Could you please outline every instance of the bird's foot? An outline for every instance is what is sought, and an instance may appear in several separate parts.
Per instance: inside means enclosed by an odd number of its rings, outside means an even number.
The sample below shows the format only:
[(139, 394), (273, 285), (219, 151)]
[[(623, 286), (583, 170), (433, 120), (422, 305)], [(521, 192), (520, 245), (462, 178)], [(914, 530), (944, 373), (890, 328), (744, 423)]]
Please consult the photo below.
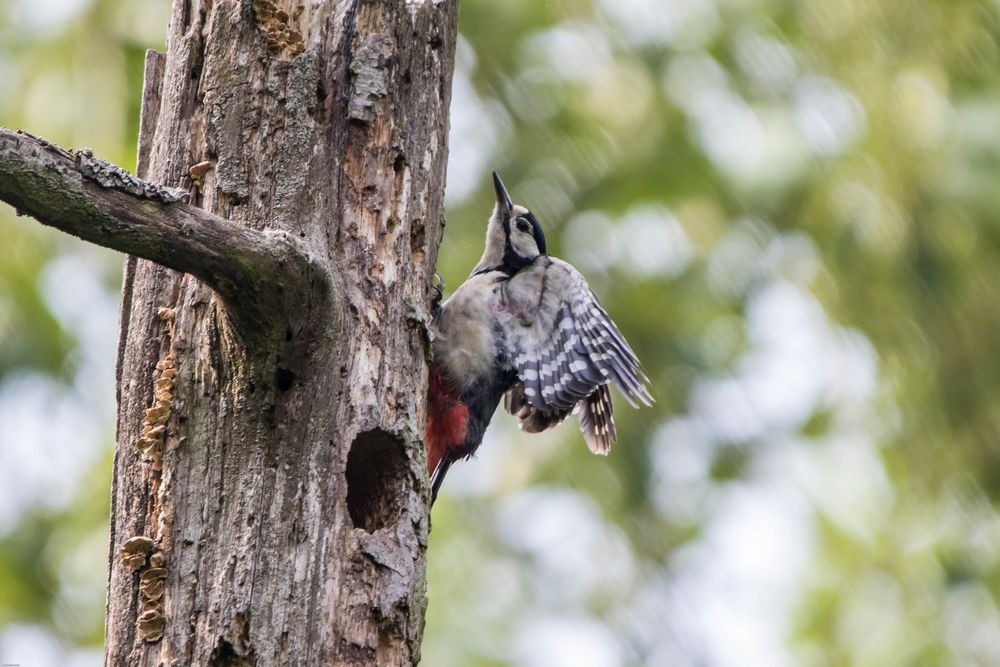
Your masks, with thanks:
[(443, 278), (440, 273), (434, 272), (435, 281), (432, 285), (431, 310), (432, 317), (436, 318), (441, 309), (441, 303), (443, 296), (445, 285)]

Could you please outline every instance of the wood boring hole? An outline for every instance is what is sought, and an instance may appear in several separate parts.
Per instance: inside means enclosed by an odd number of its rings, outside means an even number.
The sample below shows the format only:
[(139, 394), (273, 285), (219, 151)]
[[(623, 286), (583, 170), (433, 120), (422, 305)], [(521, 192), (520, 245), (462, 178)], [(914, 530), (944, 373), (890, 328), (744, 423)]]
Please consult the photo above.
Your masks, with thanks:
[(278, 367), (275, 373), (275, 382), (278, 389), (282, 392), (288, 391), (292, 386), (294, 379), (294, 373), (289, 369)]
[(257, 664), (257, 660), (254, 648), (250, 641), (249, 634), (249, 621), (243, 613), (237, 613), (234, 618), (225, 635), (221, 637), (210, 655), (209, 663), (210, 667), (252, 667)]
[(354, 527), (363, 529), (370, 533), (395, 524), (401, 516), (408, 476), (404, 443), (400, 438), (379, 428), (359, 434), (352, 444), (348, 456), (346, 472), (348, 509)]

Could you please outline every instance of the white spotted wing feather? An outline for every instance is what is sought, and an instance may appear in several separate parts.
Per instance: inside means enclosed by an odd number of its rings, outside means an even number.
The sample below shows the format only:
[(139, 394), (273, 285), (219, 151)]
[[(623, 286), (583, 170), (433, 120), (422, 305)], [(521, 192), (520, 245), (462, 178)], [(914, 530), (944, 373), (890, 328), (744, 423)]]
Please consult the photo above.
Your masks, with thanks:
[(616, 438), (608, 384), (614, 384), (633, 407), (653, 403), (638, 359), (607, 313), (600, 305), (581, 274), (569, 264), (554, 258), (542, 256), (530, 267), (521, 271), (503, 285), (500, 302), (510, 318), (504, 320), (508, 356), (520, 382), (506, 396), (505, 405), (511, 413), (517, 415), (524, 429), (533, 432), (557, 425), (571, 412), (577, 415), (589, 448), (596, 453), (605, 455)]

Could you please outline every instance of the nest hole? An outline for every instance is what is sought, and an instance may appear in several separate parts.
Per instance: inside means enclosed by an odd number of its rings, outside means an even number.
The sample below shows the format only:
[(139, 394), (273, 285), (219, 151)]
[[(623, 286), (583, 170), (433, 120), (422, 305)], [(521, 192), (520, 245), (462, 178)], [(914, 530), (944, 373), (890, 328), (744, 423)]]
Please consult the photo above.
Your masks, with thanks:
[(376, 429), (360, 433), (352, 444), (348, 455), (346, 471), (348, 509), (354, 527), (363, 529), (370, 533), (395, 524), (401, 518), (408, 475), (405, 447), (402, 439), (381, 429)]

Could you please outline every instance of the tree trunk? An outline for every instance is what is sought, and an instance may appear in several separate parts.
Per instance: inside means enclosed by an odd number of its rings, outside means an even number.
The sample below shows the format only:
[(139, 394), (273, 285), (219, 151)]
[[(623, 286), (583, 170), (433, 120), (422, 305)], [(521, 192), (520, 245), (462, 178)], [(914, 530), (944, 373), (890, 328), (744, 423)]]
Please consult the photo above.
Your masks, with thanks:
[(304, 289), (264, 274), (254, 290), (272, 288), (282, 306), (244, 314), (238, 303), (245, 288), (205, 268), (215, 290), (189, 275), (132, 256), (126, 262), (118, 372), (119, 411), (114, 473), (106, 641), (108, 665), (416, 664), (424, 614), (427, 489), (423, 446), (429, 289), (443, 225), (443, 193), (458, 1), (174, 0), (166, 55), (148, 54), (140, 131), (139, 177), (192, 192), (191, 203), (251, 229), (287, 231), (310, 258)]

